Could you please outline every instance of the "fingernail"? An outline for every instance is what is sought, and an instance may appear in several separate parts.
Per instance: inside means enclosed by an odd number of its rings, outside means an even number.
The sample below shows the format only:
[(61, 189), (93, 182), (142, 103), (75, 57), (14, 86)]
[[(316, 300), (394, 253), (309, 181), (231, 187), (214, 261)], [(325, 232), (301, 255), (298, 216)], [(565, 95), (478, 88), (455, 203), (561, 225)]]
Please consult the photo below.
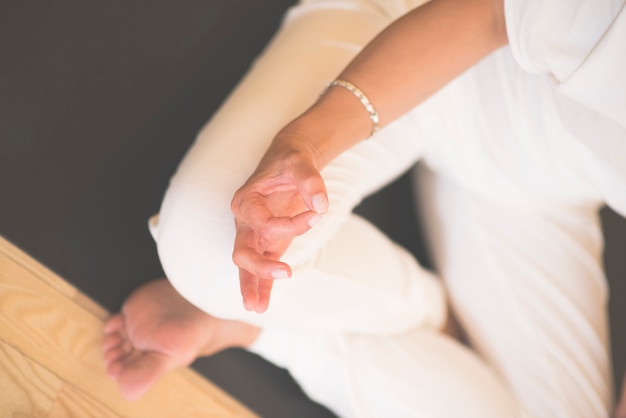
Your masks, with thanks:
[(286, 270), (278, 269), (271, 272), (271, 277), (274, 279), (287, 279), (290, 277), (289, 276)]
[(308, 223), (309, 227), (312, 227), (318, 223), (323, 218), (322, 215), (321, 215), (317, 214), (319, 215), (314, 215), (309, 221)]
[(317, 212), (318, 213), (324, 213), (327, 211), (328, 207), (328, 203), (325, 195), (321, 193), (313, 196), (312, 200), (313, 210)]

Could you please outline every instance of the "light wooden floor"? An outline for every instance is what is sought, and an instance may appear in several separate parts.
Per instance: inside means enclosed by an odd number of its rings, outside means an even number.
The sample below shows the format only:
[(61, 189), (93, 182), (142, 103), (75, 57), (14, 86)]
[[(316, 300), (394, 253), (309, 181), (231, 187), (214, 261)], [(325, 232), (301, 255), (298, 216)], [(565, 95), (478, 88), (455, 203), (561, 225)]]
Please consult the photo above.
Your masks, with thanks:
[(126, 402), (118, 393), (117, 389), (104, 373), (100, 347), (102, 322), (108, 313), (69, 284), (45, 268), (30, 257), (0, 237), (0, 418), (17, 417), (33, 418), (44, 417), (106, 418), (111, 417), (165, 418), (184, 417), (255, 417), (252, 413), (209, 382), (189, 369), (171, 373), (158, 384), (142, 399), (133, 403)]

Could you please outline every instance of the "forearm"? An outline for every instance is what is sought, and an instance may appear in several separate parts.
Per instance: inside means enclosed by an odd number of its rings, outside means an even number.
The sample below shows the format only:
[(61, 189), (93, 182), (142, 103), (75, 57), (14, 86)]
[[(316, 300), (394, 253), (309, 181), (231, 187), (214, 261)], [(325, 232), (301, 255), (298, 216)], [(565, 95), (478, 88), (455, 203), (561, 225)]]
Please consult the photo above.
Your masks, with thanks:
[[(380, 116), (380, 126), (386, 125), (419, 104), (447, 83), (487, 55), (507, 42), (502, 5), (502, 0), (434, 0), (397, 20), (372, 41), (339, 76), (359, 87), (374, 105)], [(372, 122), (359, 100), (350, 92), (339, 87), (331, 89), (310, 109), (286, 127), (278, 136), (273, 147), (280, 150), (287, 143), (310, 155), (320, 169), (336, 156), (370, 134), (372, 127)]]

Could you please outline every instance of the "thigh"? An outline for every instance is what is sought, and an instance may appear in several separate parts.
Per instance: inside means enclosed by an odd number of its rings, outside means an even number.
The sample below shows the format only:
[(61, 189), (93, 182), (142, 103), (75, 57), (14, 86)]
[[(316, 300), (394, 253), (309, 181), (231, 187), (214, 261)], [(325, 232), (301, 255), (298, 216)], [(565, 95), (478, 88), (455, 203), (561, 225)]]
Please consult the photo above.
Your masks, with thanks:
[[(242, 308), (237, 271), (231, 259), (234, 236), (234, 223), (229, 207), (232, 196), (252, 172), (278, 129), (313, 103), (326, 86), (365, 44), (389, 22), (390, 18), (382, 14), (367, 1), (345, 0), (341, 1), (308, 1), (289, 12), (281, 29), (222, 107), (201, 132), (171, 181), (158, 217), (151, 224), (163, 268), (175, 288), (186, 298), (200, 308), (217, 316), (261, 323), (277, 317), (290, 318), (292, 306), (319, 310), (320, 304), (310, 303), (312, 292), (308, 295), (299, 292), (302, 304), (290, 291), (298, 286), (277, 286), (269, 312), (262, 316), (248, 313)], [(296, 239), (284, 258), (299, 273), (311, 267), (314, 259), (340, 231), (354, 207), (366, 195), (391, 180), (409, 167), (420, 154), (420, 144), (412, 140), (399, 122), (383, 130), (374, 138), (363, 142), (331, 162), (323, 171), (330, 199), (330, 209), (322, 221), (304, 236)], [(387, 241), (378, 238), (358, 243), (387, 246)], [(314, 294), (321, 298), (334, 289), (328, 288)], [(290, 303), (280, 304), (281, 298), (291, 298)], [(343, 287), (338, 295), (346, 299)], [(364, 295), (368, 292), (354, 292)]]
[(292, 279), (279, 281), (274, 284), (271, 307), (262, 317), (253, 319), (258, 324), (322, 331), (334, 330), (344, 332), (383, 335), (400, 333), (410, 329), (419, 328), (442, 329), (447, 316), (447, 302), (440, 280), (435, 276), (421, 267), (410, 253), (392, 241), (367, 221), (352, 214), (341, 226), (323, 248), (307, 261), (295, 269)]
[(391, 336), (373, 336), (327, 332), (305, 332), (271, 328), (264, 330), (252, 350), (289, 371), (309, 397), (327, 406), (340, 416), (360, 418), (373, 417), (502, 418), (520, 418), (524, 416), (518, 404), (489, 368), (472, 352), (447, 336), (430, 330), (418, 329)]
[(606, 417), (610, 409), (611, 385), (607, 329), (607, 287), (601, 263), (602, 239), (596, 207), (518, 207), (504, 205), (475, 196), (448, 180), (422, 169), (419, 178), (420, 205), (436, 265), (448, 289), (452, 306), (476, 350), (491, 364), (532, 416), (541, 417)]

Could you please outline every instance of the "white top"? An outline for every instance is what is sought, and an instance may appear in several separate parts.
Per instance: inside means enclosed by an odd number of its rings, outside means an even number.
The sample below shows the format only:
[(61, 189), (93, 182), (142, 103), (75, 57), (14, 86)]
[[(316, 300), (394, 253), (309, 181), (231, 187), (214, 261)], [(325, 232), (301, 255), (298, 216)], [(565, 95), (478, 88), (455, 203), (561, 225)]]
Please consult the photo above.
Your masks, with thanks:
[(557, 201), (575, 205), (604, 201), (626, 217), (626, 13), (623, 0), (504, 0), (509, 46), (498, 50), (453, 81), (414, 112), (428, 139), (425, 161), (489, 198), (518, 205)]
[(626, 12), (623, 0), (505, 0), (506, 21), (511, 51), (517, 63), (527, 72), (548, 74), (557, 93), (557, 104), (564, 127), (592, 151), (606, 171), (598, 174), (597, 180), (605, 190), (607, 202), (626, 215)]

